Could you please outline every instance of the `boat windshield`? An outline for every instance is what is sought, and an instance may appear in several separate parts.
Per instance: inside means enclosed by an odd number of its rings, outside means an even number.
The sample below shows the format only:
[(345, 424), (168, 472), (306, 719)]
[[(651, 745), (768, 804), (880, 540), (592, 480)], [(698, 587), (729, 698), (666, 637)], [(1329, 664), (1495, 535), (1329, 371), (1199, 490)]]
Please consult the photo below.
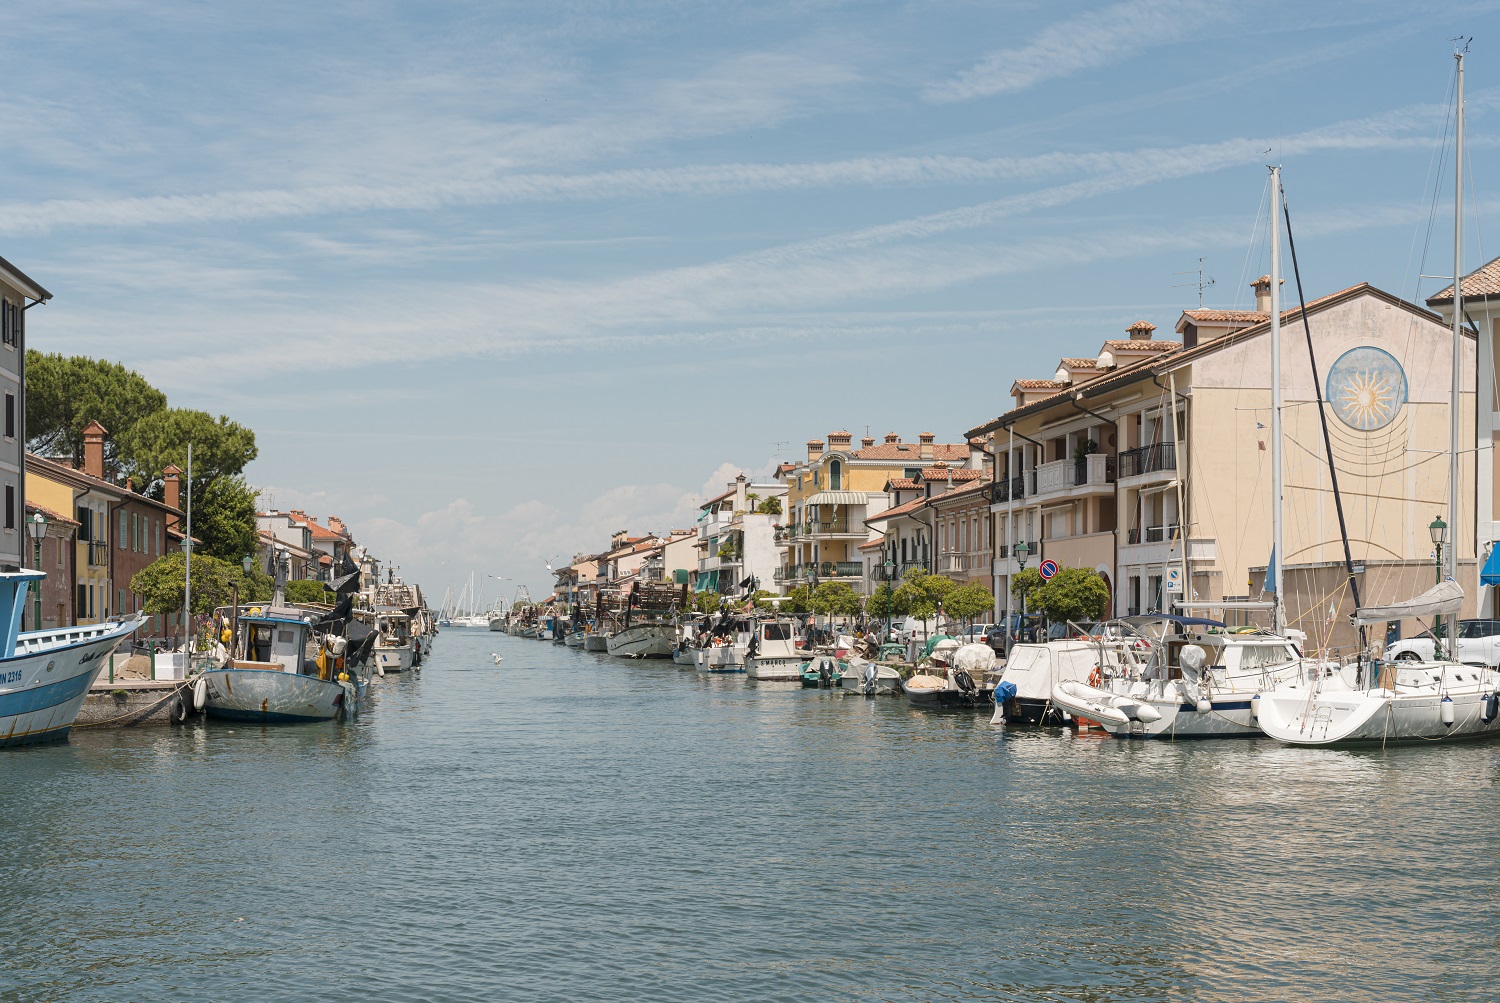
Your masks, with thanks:
[(792, 625), (788, 623), (767, 623), (763, 629), (763, 638), (768, 641), (783, 641), (790, 640), (792, 636)]

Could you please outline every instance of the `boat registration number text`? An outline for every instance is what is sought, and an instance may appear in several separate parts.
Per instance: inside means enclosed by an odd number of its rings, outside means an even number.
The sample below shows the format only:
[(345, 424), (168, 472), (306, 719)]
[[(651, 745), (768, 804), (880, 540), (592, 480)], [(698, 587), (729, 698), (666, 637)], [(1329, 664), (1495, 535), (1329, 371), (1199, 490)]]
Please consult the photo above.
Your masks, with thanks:
[(23, 670), (12, 670), (7, 672), (0, 672), (0, 685), (4, 685), (21, 681), (23, 674)]

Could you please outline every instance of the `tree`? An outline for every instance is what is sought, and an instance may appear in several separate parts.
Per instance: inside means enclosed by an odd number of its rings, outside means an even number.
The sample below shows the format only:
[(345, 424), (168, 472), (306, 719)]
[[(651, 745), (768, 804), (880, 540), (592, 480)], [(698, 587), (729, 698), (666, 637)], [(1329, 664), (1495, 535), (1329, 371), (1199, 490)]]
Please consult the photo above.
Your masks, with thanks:
[(778, 593), (763, 589), (758, 589), (750, 596), (750, 600), (757, 609), (767, 610), (768, 609), (774, 609), (774, 604), (767, 600), (778, 598)]
[(1029, 604), (1034, 604), (1034, 595), (1044, 582), (1036, 568), (1022, 568), (1012, 579), (1010, 590), (1013, 597), (1025, 607)]
[[(254, 567), (247, 575), (238, 562), (229, 562), (195, 552), (192, 562), (192, 614), (204, 614), (231, 603), (233, 585), (238, 584), (240, 602), (266, 602), (272, 598), (274, 584), (270, 576)], [(181, 552), (164, 555), (132, 577), (129, 589), (144, 598), (144, 612), (154, 615), (180, 612), (183, 605), (186, 558)]]
[(988, 588), (976, 581), (956, 588), (945, 600), (945, 611), (951, 616), (962, 620), (966, 623), (972, 623), (976, 617), (986, 616), (992, 612), (995, 598)]
[(780, 497), (769, 497), (754, 508), (754, 513), (758, 514), (777, 515), (782, 514), (782, 507)]
[(1035, 590), (1029, 599), (1032, 607), (1041, 611), (1050, 622), (1078, 621), (1094, 619), (1102, 615), (1109, 602), (1109, 588), (1101, 576), (1090, 570), (1079, 568), (1061, 569), (1053, 578)]
[(846, 616), (854, 616), (860, 613), (863, 605), (860, 597), (847, 582), (830, 581), (819, 584), (810, 594), (809, 601), (812, 611), (821, 615)]
[(193, 499), (193, 536), (200, 542), (196, 551), (237, 564), (247, 554), (254, 554), (258, 541), (256, 517), (256, 493), (241, 476), (224, 476), (209, 482), (198, 496)]
[(866, 603), (867, 612), (870, 616), (888, 619), (904, 618), (909, 611), (905, 603), (906, 596), (886, 582), (882, 582), (872, 592)]
[(127, 435), (141, 420), (168, 407), (166, 397), (137, 373), (119, 364), (90, 358), (27, 350), (26, 359), (25, 417), (28, 449), (38, 454), (70, 456), (76, 464), (82, 462), (83, 428), (96, 419), (111, 433), (104, 443), (107, 463), (115, 464), (121, 437)]
[(318, 603), (331, 603), (336, 601), (336, 597), (322, 582), (310, 580), (293, 580), (287, 582), (285, 593), (287, 601), (295, 604)]
[(924, 620), (934, 619), (940, 606), (945, 606), (946, 600), (956, 587), (955, 583), (945, 577), (932, 574), (921, 568), (914, 568), (907, 572), (902, 583), (896, 590), (893, 602), (905, 607), (908, 615)]
[(691, 600), (692, 606), (698, 613), (711, 614), (718, 612), (722, 604), (723, 596), (715, 591), (699, 591), (692, 595)]
[(808, 586), (804, 585), (795, 588), (787, 595), (787, 601), (782, 604), (781, 608), (795, 615), (800, 615), (811, 612), (811, 591)]
[(164, 408), (142, 418), (125, 431), (116, 433), (122, 472), (133, 478), (137, 489), (158, 499), (162, 497), (164, 468), (174, 464), (186, 472), (188, 443), (193, 446), (192, 485), (195, 499), (205, 493), (211, 483), (221, 478), (238, 476), (258, 452), (254, 432), (222, 415), (216, 418), (204, 411)]

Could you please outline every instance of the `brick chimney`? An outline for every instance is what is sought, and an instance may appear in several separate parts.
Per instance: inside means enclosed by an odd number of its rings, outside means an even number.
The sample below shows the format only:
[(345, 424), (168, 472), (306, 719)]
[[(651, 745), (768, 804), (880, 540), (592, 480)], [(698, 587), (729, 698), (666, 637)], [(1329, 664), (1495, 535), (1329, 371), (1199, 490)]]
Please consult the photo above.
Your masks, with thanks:
[(328, 524), (331, 531), (346, 537), (349, 535), (346, 526), (339, 517), (331, 515), (328, 518)]
[(885, 434), (883, 442), (886, 444), (895, 444), (901, 442), (899, 435), (893, 432), (889, 432)]
[(1255, 311), (1269, 313), (1271, 306), (1271, 280), (1269, 275), (1262, 275), (1251, 284), (1255, 294)]
[[(163, 471), (164, 485), (164, 504), (174, 510), (181, 510), (181, 476), (183, 471), (173, 464), (169, 464)], [(169, 515), (166, 520), (168, 527), (176, 527), (178, 523), (177, 516)]]
[(84, 445), (83, 458), (83, 472), (98, 479), (104, 479), (104, 441), (109, 432), (97, 421), (91, 421), (83, 430)]
[(1143, 319), (1129, 326), (1127, 330), (1130, 340), (1134, 340), (1151, 341), (1156, 326)]
[(876, 440), (871, 436), (867, 435), (861, 438), (861, 448), (869, 448), (873, 446)]
[(919, 434), (919, 441), (920, 445), (919, 452), (920, 458), (924, 460), (931, 460), (934, 456), (934, 448), (935, 434), (930, 432), (923, 432)]
[(830, 450), (849, 451), (852, 438), (851, 433), (842, 430), (829, 433), (828, 440), (828, 447)]
[(809, 440), (807, 444), (807, 460), (811, 462), (816, 460), (822, 455), (824, 443), (820, 440)]

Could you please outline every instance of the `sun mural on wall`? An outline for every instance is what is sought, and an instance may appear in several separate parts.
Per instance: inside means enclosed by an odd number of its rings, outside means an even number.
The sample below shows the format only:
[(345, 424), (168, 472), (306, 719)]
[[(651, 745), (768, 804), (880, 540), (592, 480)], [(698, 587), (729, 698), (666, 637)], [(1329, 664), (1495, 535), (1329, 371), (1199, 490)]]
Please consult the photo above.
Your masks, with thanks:
[(1351, 429), (1368, 432), (1384, 428), (1394, 420), (1407, 400), (1407, 380), (1401, 365), (1390, 353), (1374, 347), (1362, 346), (1345, 352), (1331, 367), (1327, 379), (1326, 398), (1340, 420)]

